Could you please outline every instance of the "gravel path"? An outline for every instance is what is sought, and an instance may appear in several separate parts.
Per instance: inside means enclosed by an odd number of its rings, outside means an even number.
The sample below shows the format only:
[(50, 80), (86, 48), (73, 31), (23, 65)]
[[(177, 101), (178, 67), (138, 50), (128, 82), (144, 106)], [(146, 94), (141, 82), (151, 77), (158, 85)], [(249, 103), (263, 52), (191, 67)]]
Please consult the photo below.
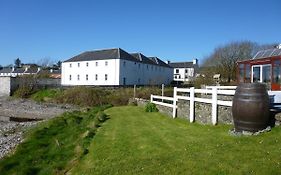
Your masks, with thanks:
[(0, 122), (0, 159), (13, 150), (18, 144), (22, 142), (23, 138), (23, 133), (25, 130), (25, 129), (35, 125), (38, 122)]
[(18, 144), (22, 142), (23, 138), (23, 133), (26, 129), (35, 125), (39, 121), (25, 122), (19, 122), (9, 121), (9, 118), (13, 118), (36, 119), (42, 120), (52, 118), (57, 116), (67, 111), (70, 111), (78, 109), (70, 105), (62, 105), (47, 103), (38, 103), (31, 100), (20, 99), (2, 98), (1, 96), (0, 101), (0, 159), (2, 158), (14, 149)]

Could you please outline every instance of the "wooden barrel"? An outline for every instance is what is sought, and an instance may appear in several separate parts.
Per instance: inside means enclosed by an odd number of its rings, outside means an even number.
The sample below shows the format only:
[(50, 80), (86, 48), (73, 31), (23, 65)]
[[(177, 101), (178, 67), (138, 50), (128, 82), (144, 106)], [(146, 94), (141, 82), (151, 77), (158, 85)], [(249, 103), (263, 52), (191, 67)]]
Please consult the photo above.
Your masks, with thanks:
[(241, 83), (237, 88), (233, 100), (232, 111), (235, 131), (245, 131), (256, 132), (260, 130), (265, 129), (269, 124), (270, 113), (269, 108), (269, 98), (268, 93), (264, 84), (258, 83)]

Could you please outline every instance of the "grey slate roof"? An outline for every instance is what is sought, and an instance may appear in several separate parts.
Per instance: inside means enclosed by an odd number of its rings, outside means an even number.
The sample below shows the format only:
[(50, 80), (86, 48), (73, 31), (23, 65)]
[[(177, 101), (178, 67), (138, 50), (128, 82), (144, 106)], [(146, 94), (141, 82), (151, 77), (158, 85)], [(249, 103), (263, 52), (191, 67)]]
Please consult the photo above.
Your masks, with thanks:
[(85, 61), (99, 60), (110, 59), (123, 59), (133, 61), (138, 61), (134, 57), (125, 51), (120, 48), (113, 48), (115, 49), (110, 49), (91, 51), (83, 52), (83, 53), (73, 57), (63, 62), (68, 62)]
[(30, 68), (24, 73), (30, 74), (34, 74), (38, 72), (38, 68)]
[(11, 73), (12, 72), (12, 68), (8, 67), (4, 67), (4, 68), (0, 70), (0, 73)]
[(68, 62), (87, 61), (97, 60), (114, 59), (123, 59), (136, 62), (140, 62), (145, 64), (149, 64), (167, 67), (171, 67), (165, 63), (158, 58), (156, 57), (149, 58), (140, 53), (132, 53), (130, 54), (120, 48), (116, 48), (112, 49), (108, 49), (92, 51), (83, 52), (83, 53), (73, 57), (63, 62)]
[(132, 57), (133, 56), (139, 61), (145, 64), (155, 64), (152, 60), (140, 53), (131, 53)]
[(281, 49), (274, 48), (276, 49), (270, 49), (258, 51), (254, 57), (253, 58), (253, 59), (257, 59), (276, 56), (281, 56)]
[(169, 63), (170, 66), (174, 68), (195, 68), (195, 64), (194, 66), (193, 62), (177, 62), (173, 63)]
[(25, 72), (25, 68), (15, 68), (15, 70), (11, 73), (24, 73)]
[(160, 66), (166, 67), (170, 67), (171, 69), (171, 66), (167, 64), (157, 57), (149, 57), (149, 59), (153, 61), (155, 63)]

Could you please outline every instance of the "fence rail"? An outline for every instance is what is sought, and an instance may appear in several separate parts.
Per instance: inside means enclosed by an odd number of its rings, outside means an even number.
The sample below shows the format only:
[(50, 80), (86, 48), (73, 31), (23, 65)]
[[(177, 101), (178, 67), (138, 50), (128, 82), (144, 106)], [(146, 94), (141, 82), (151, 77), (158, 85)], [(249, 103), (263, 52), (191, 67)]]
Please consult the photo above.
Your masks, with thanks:
[[(190, 122), (194, 122), (195, 118), (195, 110), (194, 106), (195, 102), (206, 103), (211, 104), (212, 106), (212, 122), (215, 126), (217, 123), (217, 109), (218, 105), (231, 107), (232, 105), (232, 101), (222, 100), (218, 100), (218, 95), (231, 96), (233, 96), (235, 93), (236, 86), (229, 86), (231, 87), (222, 86), (216, 87), (218, 86), (209, 86), (205, 88), (207, 89), (196, 89), (193, 87), (189, 88), (180, 88), (174, 87), (174, 92), (173, 97), (169, 97), (161, 96), (151, 95), (151, 102), (156, 104), (165, 106), (173, 108), (173, 118), (175, 118), (177, 114), (177, 101), (180, 100), (186, 100), (190, 102), (190, 108), (189, 112)], [(196, 97), (195, 93), (196, 94), (200, 94), (211, 95), (211, 98), (204, 98)], [(187, 93), (183, 95), (178, 95), (179, 91), (181, 93)], [(166, 103), (164, 100), (171, 102), (172, 103)], [(161, 100), (163, 101), (158, 101)]]

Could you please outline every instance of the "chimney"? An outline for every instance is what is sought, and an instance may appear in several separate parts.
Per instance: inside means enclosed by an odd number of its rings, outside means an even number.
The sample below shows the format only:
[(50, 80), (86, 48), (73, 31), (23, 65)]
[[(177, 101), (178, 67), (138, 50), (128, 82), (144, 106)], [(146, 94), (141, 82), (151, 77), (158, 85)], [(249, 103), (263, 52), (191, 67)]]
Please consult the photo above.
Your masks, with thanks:
[(198, 64), (198, 60), (196, 59), (197, 58), (193, 59), (193, 65), (194, 65)]
[(167, 64), (170, 64), (170, 61), (168, 60), (164, 62)]

